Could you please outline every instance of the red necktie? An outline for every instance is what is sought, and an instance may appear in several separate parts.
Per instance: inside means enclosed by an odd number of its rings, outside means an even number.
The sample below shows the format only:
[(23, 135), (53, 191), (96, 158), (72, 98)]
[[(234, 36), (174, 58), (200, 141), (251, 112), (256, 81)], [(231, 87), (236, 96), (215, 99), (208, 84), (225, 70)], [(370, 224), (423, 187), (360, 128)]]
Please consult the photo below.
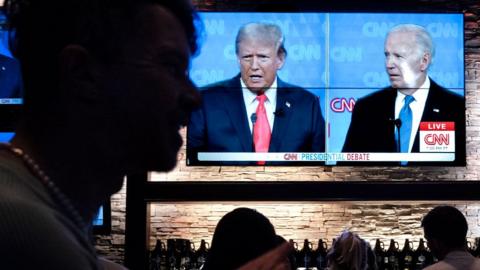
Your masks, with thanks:
[[(268, 152), (271, 136), (271, 132), (266, 111), (265, 108), (264, 103), (267, 97), (263, 94), (256, 96), (259, 103), (256, 112), (256, 121), (253, 127), (253, 135), (255, 150), (255, 152), (261, 152), (265, 153)], [(264, 165), (266, 161), (257, 161), (258, 165)]]

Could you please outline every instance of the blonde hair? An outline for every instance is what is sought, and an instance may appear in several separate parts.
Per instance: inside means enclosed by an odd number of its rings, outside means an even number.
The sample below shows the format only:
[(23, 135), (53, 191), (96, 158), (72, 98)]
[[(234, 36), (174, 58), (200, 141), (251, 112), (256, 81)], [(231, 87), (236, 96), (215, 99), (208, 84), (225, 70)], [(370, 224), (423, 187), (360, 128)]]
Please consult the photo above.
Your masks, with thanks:
[(357, 270), (376, 269), (375, 261), (374, 257), (369, 259), (369, 257), (374, 256), (373, 252), (367, 242), (359, 237), (358, 235), (349, 231), (343, 231), (339, 237), (338, 237), (327, 255), (328, 263), (331, 270)]
[(239, 30), (236, 37), (235, 47), (235, 51), (238, 55), (240, 43), (245, 39), (249, 37), (264, 41), (269, 42), (274, 45), (276, 51), (278, 55), (282, 55), (286, 56), (287, 52), (285, 48), (284, 43), (285, 39), (281, 29), (278, 25), (273, 24), (269, 23), (258, 22), (254, 23), (248, 23), (242, 26)]

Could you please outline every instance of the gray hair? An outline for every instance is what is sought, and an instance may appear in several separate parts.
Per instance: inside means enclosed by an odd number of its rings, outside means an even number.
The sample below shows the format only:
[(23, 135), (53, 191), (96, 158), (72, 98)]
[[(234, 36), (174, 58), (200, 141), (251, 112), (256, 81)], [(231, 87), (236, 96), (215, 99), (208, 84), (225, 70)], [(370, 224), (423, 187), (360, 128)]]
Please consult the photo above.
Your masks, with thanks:
[(369, 244), (355, 233), (345, 230), (341, 234), (335, 241), (327, 255), (327, 258), (330, 269), (335, 270), (345, 269), (352, 270), (371, 270), (376, 269), (375, 256)]
[(284, 46), (284, 37), (280, 27), (277, 25), (269, 23), (249, 23), (242, 26), (237, 33), (235, 45), (235, 51), (237, 55), (239, 51), (239, 46), (241, 42), (245, 39), (249, 37), (262, 40), (273, 43), (278, 55), (282, 54), (286, 57), (287, 52)]
[(387, 36), (393, 33), (412, 33), (414, 34), (419, 54), (427, 53), (433, 58), (435, 51), (434, 45), (431, 36), (425, 28), (421, 26), (413, 24), (401, 24), (392, 28), (387, 34)]

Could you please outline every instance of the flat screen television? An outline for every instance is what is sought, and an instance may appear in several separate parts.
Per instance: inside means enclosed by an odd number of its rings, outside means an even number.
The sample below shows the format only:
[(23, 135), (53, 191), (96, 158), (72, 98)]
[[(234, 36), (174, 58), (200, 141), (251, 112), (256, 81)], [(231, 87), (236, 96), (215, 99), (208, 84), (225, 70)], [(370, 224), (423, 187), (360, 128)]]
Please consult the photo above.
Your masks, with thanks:
[[(103, 203), (101, 207), (98, 210), (92, 222), (92, 232), (95, 234), (109, 234), (111, 230), (111, 208), (110, 201), (106, 201), (108, 202)], [(14, 132), (0, 132), (0, 143), (9, 142), (14, 135)]]
[(9, 141), (13, 134), (15, 124), (20, 114), (22, 103), (23, 105), (23, 85), (19, 62), (13, 57), (8, 45), (9, 41), (9, 34), (6, 28), (5, 22), (6, 20), (4, 13), (0, 9), (0, 117), (0, 141)]
[[(201, 12), (204, 35), (200, 54), (192, 61), (190, 76), (202, 92), (203, 100), (201, 107), (192, 115), (187, 131), (187, 165), (365, 165), (418, 166), (427, 165), (466, 166), (465, 144), (464, 18), (462, 13), (390, 13), (272, 12)], [(278, 26), (283, 33), (286, 56), (283, 66), (277, 73), (277, 95), (275, 108), (266, 112), (273, 115), (269, 152), (255, 152), (253, 132), (258, 117), (253, 113), (248, 115), (240, 80), (240, 61), (236, 54), (235, 39), (241, 26), (252, 22), (270, 23)], [(420, 26), (427, 31), (431, 38), (434, 50), (426, 72), (428, 78), (416, 92), (420, 93), (415, 106), (411, 106), (414, 116), (410, 118), (401, 112), (404, 100), (394, 83), (399, 77), (398, 71), (389, 71), (387, 58), (409, 57), (412, 53), (401, 55), (391, 49), (387, 52), (385, 48), (385, 40), (390, 30), (402, 24), (411, 24)], [(291, 145), (311, 144), (311, 133), (304, 135), (305, 121), (314, 126), (312, 119), (323, 121), (311, 116), (311, 110), (320, 110), (324, 123), (320, 124), (323, 132), (322, 147), (296, 147)], [(301, 88), (309, 92), (318, 99), (319, 108), (307, 107), (292, 96), (288, 98), (279, 98), (283, 87), (294, 92)], [(402, 141), (400, 134), (408, 134), (412, 139)], [(407, 72), (401, 76), (408, 77)]]
[(9, 41), (9, 32), (5, 28), (5, 21), (6, 19), (4, 14), (0, 11), (0, 105), (17, 105), (22, 104), (23, 86), (19, 62), (13, 57), (8, 45)]

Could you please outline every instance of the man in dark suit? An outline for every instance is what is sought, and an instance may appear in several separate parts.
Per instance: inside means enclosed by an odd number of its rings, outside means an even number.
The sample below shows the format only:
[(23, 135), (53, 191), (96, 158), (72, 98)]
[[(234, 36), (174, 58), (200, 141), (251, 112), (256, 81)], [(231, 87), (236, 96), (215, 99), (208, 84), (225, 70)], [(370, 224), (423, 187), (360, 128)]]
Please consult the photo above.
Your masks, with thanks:
[(416, 25), (400, 25), (389, 31), (385, 44), (386, 68), (390, 81), (391, 86), (359, 99), (356, 103), (352, 115), (351, 122), (343, 148), (342, 152), (397, 152), (410, 153), (419, 152), (420, 139), (419, 134), (419, 126), (421, 122), (455, 122), (455, 162), (408, 163), (418, 165), (465, 165), (465, 107), (464, 98), (440, 86), (428, 77), (427, 72), (428, 68), (431, 63), (434, 49), (430, 35), (424, 28)]
[(236, 52), (240, 67), (240, 74), (231, 79), (208, 86), (202, 93), (203, 102), (200, 108), (192, 113), (188, 129), (187, 143), (189, 164), (196, 163), (197, 152), (323, 152), (325, 148), (325, 123), (322, 115), (318, 97), (302, 88), (284, 82), (277, 77), (277, 71), (282, 68), (287, 54), (283, 44), (283, 36), (279, 27), (273, 24), (251, 23), (241, 27), (236, 39)]
[(4, 55), (0, 55), (0, 98), (23, 98), (22, 87), (22, 82), (19, 63), (15, 60)]

